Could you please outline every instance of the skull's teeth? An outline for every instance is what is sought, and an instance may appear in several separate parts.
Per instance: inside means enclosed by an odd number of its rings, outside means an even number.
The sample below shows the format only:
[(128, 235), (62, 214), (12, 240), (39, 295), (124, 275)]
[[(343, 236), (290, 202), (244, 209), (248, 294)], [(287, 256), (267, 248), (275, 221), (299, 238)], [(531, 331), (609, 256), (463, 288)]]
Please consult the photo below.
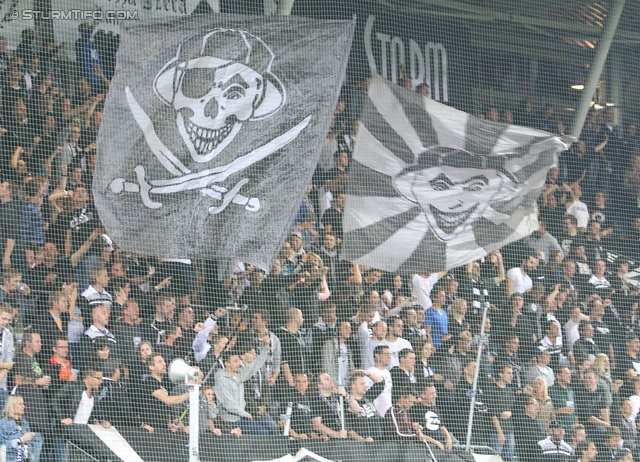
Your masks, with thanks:
[(209, 153), (219, 145), (223, 140), (227, 138), (233, 129), (234, 123), (228, 123), (220, 129), (208, 129), (204, 127), (200, 127), (189, 120), (185, 120), (185, 125), (188, 135), (195, 149), (200, 155)]

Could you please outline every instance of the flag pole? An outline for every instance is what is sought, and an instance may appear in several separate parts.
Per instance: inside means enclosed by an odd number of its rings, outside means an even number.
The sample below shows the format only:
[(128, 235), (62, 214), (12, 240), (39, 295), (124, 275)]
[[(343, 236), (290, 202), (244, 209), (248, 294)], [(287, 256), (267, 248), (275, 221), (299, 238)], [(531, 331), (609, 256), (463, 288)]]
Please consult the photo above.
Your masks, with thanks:
[(472, 432), (474, 411), (476, 399), (478, 378), (479, 378), (480, 362), (482, 353), (482, 349), (484, 345), (485, 326), (489, 305), (485, 301), (485, 297), (482, 291), (482, 302), (484, 306), (480, 334), (478, 343), (478, 347), (476, 359), (476, 366), (474, 374), (472, 393), (471, 401), (468, 419), (468, 423), (466, 439), (466, 451), (469, 452), (471, 448), (471, 438)]

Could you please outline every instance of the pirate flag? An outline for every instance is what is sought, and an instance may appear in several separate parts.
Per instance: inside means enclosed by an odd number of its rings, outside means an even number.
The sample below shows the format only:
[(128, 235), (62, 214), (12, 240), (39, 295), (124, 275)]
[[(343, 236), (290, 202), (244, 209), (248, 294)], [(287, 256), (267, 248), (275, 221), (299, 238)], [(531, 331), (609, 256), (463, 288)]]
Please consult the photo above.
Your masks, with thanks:
[(128, 251), (168, 258), (234, 257), (267, 270), (289, 230), (317, 162), (343, 80), (353, 32), (352, 21), (320, 21), (290, 17), (251, 17), (224, 15), (208, 15), (149, 22), (124, 27), (117, 66), (105, 104), (104, 120), (99, 134), (97, 162), (93, 185), (96, 206), (106, 229), (115, 244)]
[(342, 257), (350, 261), (387, 271), (407, 274), (433, 272), (456, 267), (480, 258), (508, 243), (523, 238), (537, 229), (536, 202), (545, 180), (547, 171), (556, 161), (557, 153), (568, 148), (568, 142), (545, 132), (528, 128), (484, 121), (420, 95), (403, 89), (379, 78), (372, 81), (358, 131), (349, 178), (343, 221), (344, 233)]

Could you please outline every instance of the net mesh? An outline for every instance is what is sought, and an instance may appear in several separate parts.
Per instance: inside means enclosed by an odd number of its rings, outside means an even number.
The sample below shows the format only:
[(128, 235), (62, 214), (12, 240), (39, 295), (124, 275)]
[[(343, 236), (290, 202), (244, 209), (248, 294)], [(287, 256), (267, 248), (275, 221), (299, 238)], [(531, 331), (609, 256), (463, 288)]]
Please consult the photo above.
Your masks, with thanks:
[[(0, 405), (4, 405), (0, 439), (7, 460), (77, 461), (292, 460), (369, 461), (574, 460), (634, 460), (639, 445), (635, 419), (640, 408), (640, 235), (638, 137), (638, 3), (628, 1), (617, 24), (609, 25), (617, 1), (447, 1), (239, 0), (107, 1), (17, 0), (0, 3), (0, 180), (0, 254), (4, 273), (0, 293)], [(119, 112), (108, 87), (136, 83), (136, 67), (128, 68), (131, 82), (116, 80), (130, 54), (115, 56), (126, 33), (149, 24), (154, 39), (125, 47), (127, 53), (145, 50), (151, 63), (174, 31), (209, 21), (220, 12), (239, 24), (259, 16), (355, 21), (355, 32), (336, 106), (325, 114), (332, 122), (315, 143), (309, 186), (290, 191), (265, 216), (292, 204), (294, 211), (267, 269), (227, 256), (241, 253), (214, 231), (208, 234), (225, 258), (139, 252), (118, 232), (106, 232), (92, 194), (110, 188), (93, 171), (126, 162), (97, 144), (147, 146), (128, 108)], [(214, 69), (184, 58), (168, 81), (159, 69), (155, 97), (180, 111), (176, 98), (205, 100), (215, 76), (186, 72)], [(182, 222), (156, 228), (147, 210), (139, 211), (146, 184), (143, 171), (138, 183), (120, 183), (129, 201), (116, 215), (148, 243), (181, 233)], [(251, 211), (259, 201), (208, 185), (192, 192)], [(279, 81), (276, 55), (273, 73), (263, 80), (273, 113), (294, 77)], [(228, 106), (254, 89), (243, 77), (222, 85)], [(594, 77), (593, 71), (607, 26), (616, 30), (602, 73)], [(293, 32), (263, 41), (244, 34), (241, 44), (257, 50), (295, 39)], [(266, 170), (283, 185), (297, 174), (297, 164)], [(584, 128), (576, 119), (585, 89), (594, 91)], [(306, 73), (317, 56), (291, 61), (290, 76)], [(340, 47), (330, 40), (317, 48), (327, 62), (338, 57)], [(567, 149), (549, 148), (530, 148), (543, 140), (562, 140)], [(100, 127), (121, 127), (110, 144)], [(273, 240), (269, 233), (258, 230), (252, 243)], [(236, 229), (256, 225), (249, 217), (233, 223)], [(334, 105), (329, 90), (317, 105)], [(225, 107), (202, 109), (211, 118)], [(223, 59), (204, 54), (205, 40), (198, 59)], [(210, 86), (197, 93), (201, 76)], [(147, 57), (138, 56), (142, 76)], [(184, 225), (193, 234), (205, 228)], [(241, 108), (229, 120), (243, 119)], [(183, 165), (166, 157), (174, 169)], [(191, 152), (207, 150), (195, 143)]]

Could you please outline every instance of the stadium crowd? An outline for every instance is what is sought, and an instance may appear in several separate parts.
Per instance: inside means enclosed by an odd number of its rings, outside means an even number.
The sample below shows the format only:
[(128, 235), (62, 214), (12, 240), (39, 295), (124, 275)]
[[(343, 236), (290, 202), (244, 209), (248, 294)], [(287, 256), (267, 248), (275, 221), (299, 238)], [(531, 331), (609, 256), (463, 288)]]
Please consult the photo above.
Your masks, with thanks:
[[(430, 274), (391, 274), (341, 260), (342, 214), (359, 107), (366, 85), (354, 86), (341, 98), (317, 169), (290, 234), (268, 274), (240, 262), (165, 260), (125, 252), (114, 245), (105, 233), (92, 200), (91, 186), (103, 98), (110, 84), (87, 25), (76, 45), (78, 77), (70, 94), (64, 93), (54, 43), (35, 47), (32, 31), (26, 31), (19, 49), (10, 57), (0, 39), (2, 93), (0, 143), (0, 253), (3, 269), (0, 291), (0, 400), (5, 406), (0, 426), (0, 442), (17, 461), (28, 451), (32, 460), (66, 461), (64, 441), (69, 439), (101, 460), (112, 458), (107, 449), (94, 444), (84, 423), (145, 428), (150, 445), (184, 445), (188, 438), (188, 393), (184, 384), (173, 385), (167, 378), (168, 363), (179, 357), (202, 370), (201, 432), (203, 438), (289, 433), (295, 439), (428, 442), (438, 461), (472, 460), (459, 446), (466, 443), (470, 408), (474, 402), (471, 444), (489, 445), (509, 461), (571, 460), (633, 460), (640, 448), (636, 421), (640, 408), (640, 288), (627, 274), (640, 263), (640, 154), (635, 125), (615, 126), (612, 109), (592, 112), (579, 140), (550, 171), (540, 199), (539, 231), (462, 268)], [(564, 126), (549, 104), (538, 113), (525, 101), (517, 111), (489, 109), (483, 117), (493, 122), (516, 123), (563, 134)], [(415, 90), (429, 96), (429, 87), (423, 84)], [(480, 336), (485, 306), (484, 336)]]

